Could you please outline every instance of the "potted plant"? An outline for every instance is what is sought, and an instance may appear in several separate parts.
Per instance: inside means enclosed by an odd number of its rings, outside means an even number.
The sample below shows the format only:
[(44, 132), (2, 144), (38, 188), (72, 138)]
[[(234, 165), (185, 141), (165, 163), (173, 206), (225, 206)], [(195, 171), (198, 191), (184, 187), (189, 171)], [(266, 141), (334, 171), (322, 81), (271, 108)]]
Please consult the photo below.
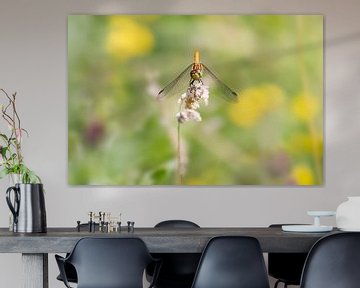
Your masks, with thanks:
[(10, 96), (5, 90), (1, 89), (0, 90), (6, 97), (7, 103), (0, 105), (1, 111), (1, 115), (7, 125), (9, 130), (7, 134), (2, 132), (0, 134), (1, 141), (0, 146), (0, 164), (2, 168), (0, 172), (0, 179), (10, 175), (14, 183), (41, 183), (41, 179), (31, 170), (24, 164), (24, 160), (21, 149), (22, 141), (24, 134), (28, 136), (28, 132), (22, 127), (20, 118), (16, 108), (16, 92)]
[(9, 95), (4, 89), (0, 89), (0, 91), (5, 97), (5, 104), (0, 105), (1, 115), (8, 128), (7, 133), (0, 132), (0, 179), (9, 175), (12, 181), (13, 185), (7, 189), (6, 196), (7, 203), (13, 216), (13, 223), (10, 228), (15, 232), (46, 232), (46, 221), (45, 202), (43, 188), (40, 177), (37, 175), (25, 165), (21, 148), (23, 136), (29, 134), (21, 125), (21, 121), (16, 106), (16, 93)]

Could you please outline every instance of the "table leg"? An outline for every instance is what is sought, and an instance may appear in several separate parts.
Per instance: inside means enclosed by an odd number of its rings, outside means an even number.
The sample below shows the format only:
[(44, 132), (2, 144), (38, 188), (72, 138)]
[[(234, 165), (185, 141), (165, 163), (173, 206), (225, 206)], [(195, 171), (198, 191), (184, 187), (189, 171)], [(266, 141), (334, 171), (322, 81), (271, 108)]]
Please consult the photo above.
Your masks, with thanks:
[(38, 254), (22, 253), (22, 262), (23, 284), (23, 288), (48, 288), (48, 254)]

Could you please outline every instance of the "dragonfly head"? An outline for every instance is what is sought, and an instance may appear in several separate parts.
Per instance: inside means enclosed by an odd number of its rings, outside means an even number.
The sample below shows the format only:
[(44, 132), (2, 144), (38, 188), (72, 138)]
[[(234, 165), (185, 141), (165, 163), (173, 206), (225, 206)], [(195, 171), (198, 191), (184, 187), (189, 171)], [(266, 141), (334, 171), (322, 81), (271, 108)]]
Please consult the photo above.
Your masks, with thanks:
[(197, 65), (195, 63), (193, 66), (193, 68), (190, 73), (190, 76), (192, 80), (201, 80), (201, 79), (203, 75), (202, 67), (200, 63), (198, 66), (200, 67), (195, 66)]

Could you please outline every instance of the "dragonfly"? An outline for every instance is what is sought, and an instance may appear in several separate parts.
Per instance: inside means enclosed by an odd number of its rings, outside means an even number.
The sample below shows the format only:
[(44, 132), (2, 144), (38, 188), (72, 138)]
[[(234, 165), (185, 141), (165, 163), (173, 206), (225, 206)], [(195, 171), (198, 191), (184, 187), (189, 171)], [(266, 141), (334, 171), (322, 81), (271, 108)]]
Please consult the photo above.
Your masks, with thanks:
[(189, 84), (190, 86), (197, 83), (203, 84), (203, 80), (204, 76), (209, 76), (216, 86), (220, 88), (221, 92), (221, 96), (226, 100), (232, 102), (236, 102), (239, 95), (230, 88), (223, 82), (206, 66), (200, 61), (200, 53), (197, 49), (194, 53), (194, 59), (193, 63), (188, 66), (172, 81), (168, 84), (158, 93), (157, 98), (160, 100), (171, 94), (179, 84), (183, 82), (183, 80), (190, 76)]

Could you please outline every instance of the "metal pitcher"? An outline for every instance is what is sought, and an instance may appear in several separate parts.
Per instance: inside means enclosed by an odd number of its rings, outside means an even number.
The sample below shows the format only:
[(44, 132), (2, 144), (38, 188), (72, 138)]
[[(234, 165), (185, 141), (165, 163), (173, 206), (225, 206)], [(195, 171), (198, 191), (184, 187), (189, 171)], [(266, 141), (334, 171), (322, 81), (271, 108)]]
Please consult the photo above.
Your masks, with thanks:
[[(45, 203), (43, 185), (41, 184), (15, 184), (15, 186), (8, 188), (6, 192), (6, 200), (9, 207), (13, 215), (13, 232), (32, 233), (38, 233), (47, 232), (46, 217)], [(13, 191), (13, 198), (12, 196)]]

